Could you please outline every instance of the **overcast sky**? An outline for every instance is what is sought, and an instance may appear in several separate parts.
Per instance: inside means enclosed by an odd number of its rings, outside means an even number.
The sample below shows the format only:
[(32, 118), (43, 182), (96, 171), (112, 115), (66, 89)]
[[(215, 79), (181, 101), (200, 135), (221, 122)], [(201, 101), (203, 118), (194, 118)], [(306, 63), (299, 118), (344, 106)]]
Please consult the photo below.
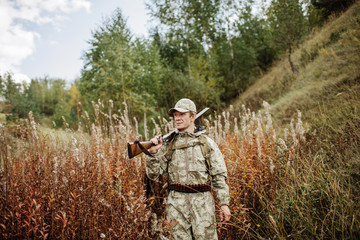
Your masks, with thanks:
[(61, 78), (70, 83), (76, 78), (80, 76), (80, 71), (83, 64), (81, 57), (83, 53), (88, 47), (87, 41), (91, 38), (91, 31), (102, 24), (104, 17), (110, 16), (118, 6), (122, 10), (123, 14), (127, 19), (128, 26), (135, 35), (147, 37), (147, 33), (149, 17), (146, 13), (144, 0), (0, 0), (0, 73), (11, 71), (19, 82), (23, 80), (30, 81), (30, 79), (48, 76), (52, 78)]

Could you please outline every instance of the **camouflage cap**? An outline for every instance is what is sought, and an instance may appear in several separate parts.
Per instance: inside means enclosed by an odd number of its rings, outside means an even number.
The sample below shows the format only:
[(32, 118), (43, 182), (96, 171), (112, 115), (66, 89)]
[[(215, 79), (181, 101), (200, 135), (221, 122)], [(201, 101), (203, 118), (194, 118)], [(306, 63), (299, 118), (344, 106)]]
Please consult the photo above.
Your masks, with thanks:
[(196, 113), (196, 107), (195, 103), (191, 100), (187, 98), (182, 98), (184, 99), (179, 100), (176, 104), (174, 108), (169, 109), (168, 113), (170, 114), (168, 115), (174, 115), (172, 114), (176, 111), (181, 112), (187, 112), (191, 111)]

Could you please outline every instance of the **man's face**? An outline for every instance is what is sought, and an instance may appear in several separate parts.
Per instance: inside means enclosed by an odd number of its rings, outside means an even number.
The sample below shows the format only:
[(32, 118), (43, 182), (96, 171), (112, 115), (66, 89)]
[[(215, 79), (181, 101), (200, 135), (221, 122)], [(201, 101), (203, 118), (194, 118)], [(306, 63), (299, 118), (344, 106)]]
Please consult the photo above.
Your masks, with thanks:
[(191, 115), (190, 112), (186, 112), (184, 113), (176, 111), (175, 111), (173, 115), (174, 116), (175, 124), (176, 128), (180, 131), (184, 131), (193, 132), (194, 130), (194, 123), (196, 115), (195, 114)]

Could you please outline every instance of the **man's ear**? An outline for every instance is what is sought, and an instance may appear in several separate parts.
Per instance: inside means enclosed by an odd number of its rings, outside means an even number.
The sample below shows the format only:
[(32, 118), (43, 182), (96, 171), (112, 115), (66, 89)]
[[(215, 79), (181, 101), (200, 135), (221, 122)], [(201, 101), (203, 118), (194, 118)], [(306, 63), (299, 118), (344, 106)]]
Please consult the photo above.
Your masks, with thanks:
[(196, 118), (196, 114), (195, 112), (192, 116), (191, 114), (191, 118), (193, 119), (194, 122)]

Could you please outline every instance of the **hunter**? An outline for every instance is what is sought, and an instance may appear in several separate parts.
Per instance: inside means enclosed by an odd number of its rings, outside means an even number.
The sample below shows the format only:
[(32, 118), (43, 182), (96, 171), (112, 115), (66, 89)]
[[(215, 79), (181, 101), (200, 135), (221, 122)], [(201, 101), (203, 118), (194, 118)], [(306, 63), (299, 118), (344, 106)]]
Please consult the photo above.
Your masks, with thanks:
[(166, 220), (176, 224), (172, 228), (172, 239), (218, 239), (216, 226), (215, 205), (211, 190), (212, 188), (215, 193), (220, 206), (220, 220), (224, 222), (229, 221), (231, 216), (229, 205), (229, 189), (226, 182), (227, 176), (227, 171), (224, 159), (216, 143), (206, 135), (203, 127), (195, 125), (196, 113), (196, 107), (193, 101), (184, 97), (176, 103), (175, 107), (169, 110), (169, 115), (173, 116), (176, 128), (174, 136), (171, 141), (163, 144), (161, 137), (157, 136), (150, 140), (154, 144), (149, 150), (152, 156), (147, 156), (146, 161), (146, 174), (152, 180), (156, 181), (160, 175), (167, 175), (168, 181), (168, 196), (166, 210)]

